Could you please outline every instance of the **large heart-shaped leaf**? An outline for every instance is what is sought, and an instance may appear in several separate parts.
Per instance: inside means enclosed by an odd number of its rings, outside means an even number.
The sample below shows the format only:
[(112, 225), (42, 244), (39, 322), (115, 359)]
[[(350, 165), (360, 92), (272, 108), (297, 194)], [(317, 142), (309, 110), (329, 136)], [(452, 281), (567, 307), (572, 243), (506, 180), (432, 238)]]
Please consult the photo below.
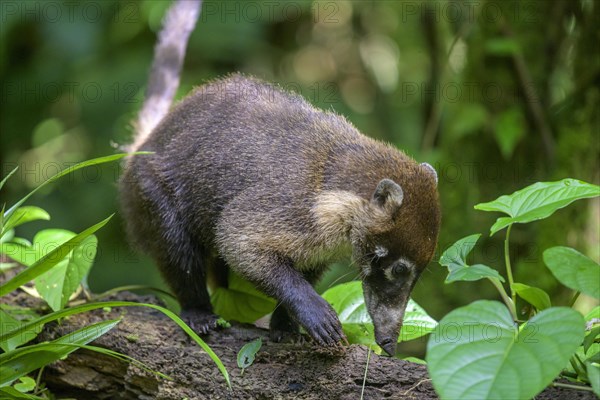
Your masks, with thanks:
[[(352, 343), (358, 343), (368, 345), (376, 346), (373, 324), (366, 307), (361, 282), (359, 281), (351, 281), (353, 282), (344, 283), (329, 289), (322, 295), (324, 299), (330, 303), (338, 315), (344, 331), (348, 339)], [(411, 340), (425, 335), (432, 331), (438, 323), (428, 315), (423, 308), (410, 298), (405, 311), (402, 329), (399, 336), (399, 342)]]
[(600, 196), (600, 187), (575, 179), (565, 179), (555, 182), (539, 182), (517, 191), (510, 195), (504, 195), (491, 202), (477, 204), (474, 208), (479, 210), (501, 212), (511, 216), (498, 218), (490, 230), (490, 236), (513, 223), (525, 223), (546, 218), (552, 215), (555, 211), (568, 205), (576, 200)]
[(88, 228), (66, 242), (57, 247), (32, 264), (27, 268), (11, 279), (0, 286), (0, 296), (7, 294), (40, 275), (51, 269), (65, 257), (75, 248), (79, 246), (82, 242), (106, 224), (112, 217), (112, 215), (104, 220)]
[[(92, 235), (83, 240), (80, 244), (52, 269), (39, 276), (35, 280), (35, 286), (37, 291), (54, 311), (62, 309), (69, 299), (79, 286), (83, 279), (89, 272), (92, 266), (96, 253), (98, 242), (96, 236)], [(41, 259), (47, 253), (63, 243), (75, 237), (75, 233), (66, 230), (56, 229), (49, 229), (38, 232), (34, 238), (34, 248), (37, 254), (37, 259)]]
[(545, 263), (554, 275), (561, 283), (570, 288), (596, 298), (600, 298), (600, 265), (574, 249), (562, 246), (558, 246), (544, 250), (543, 257)]
[(273, 311), (276, 305), (276, 301), (260, 292), (249, 282), (230, 270), (228, 278), (228, 287), (217, 287), (211, 294), (211, 302), (214, 308), (214, 312), (227, 320), (231, 319), (241, 322), (251, 323)]
[(429, 339), (426, 359), (434, 387), (442, 399), (529, 399), (545, 388), (558, 374), (581, 343), (584, 336), (584, 321), (580, 313), (569, 308), (549, 308), (539, 313), (518, 330), (506, 307), (496, 301), (477, 301), (467, 306), (454, 310), (442, 319)]
[(449, 273), (444, 283), (449, 283), (457, 281), (474, 281), (486, 278), (495, 278), (504, 283), (504, 278), (495, 270), (487, 266), (481, 264), (471, 265), (467, 263), (466, 258), (473, 248), (481, 235), (479, 234), (474, 234), (461, 239), (456, 242), (445, 251), (440, 258), (439, 263), (448, 268)]
[[(88, 274), (96, 254), (97, 246), (97, 238), (93, 234), (84, 239), (61, 259), (57, 257), (54, 267), (35, 278), (35, 286), (37, 291), (54, 311), (62, 309), (71, 296), (79, 286), (84, 277)], [(3, 244), (1, 248), (7, 255), (25, 265), (33, 265), (61, 245), (74, 238), (76, 234), (67, 230), (55, 229), (47, 229), (37, 233), (31, 246), (26, 246), (14, 243)]]

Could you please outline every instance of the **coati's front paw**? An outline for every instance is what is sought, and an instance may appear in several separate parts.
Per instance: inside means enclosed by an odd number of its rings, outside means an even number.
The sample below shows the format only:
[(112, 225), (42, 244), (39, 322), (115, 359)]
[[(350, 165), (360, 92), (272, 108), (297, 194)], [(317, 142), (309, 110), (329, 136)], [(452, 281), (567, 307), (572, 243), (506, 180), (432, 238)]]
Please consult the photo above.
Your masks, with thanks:
[(309, 302), (304, 303), (295, 309), (295, 314), (296, 318), (312, 338), (319, 344), (323, 346), (332, 346), (342, 342), (348, 343), (341, 326), (341, 324), (334, 310), (326, 301), (315, 293), (315, 297)]
[(270, 330), (269, 334), (270, 340), (277, 343), (298, 344), (302, 344), (306, 343), (306, 338), (299, 332), (293, 332), (274, 329), (276, 330)]
[(204, 335), (211, 331), (211, 330), (215, 330), (218, 326), (217, 322), (219, 318), (218, 316), (209, 311), (198, 309), (186, 309), (181, 311), (180, 316), (196, 333), (200, 335)]
[(278, 343), (303, 343), (304, 339), (300, 332), (299, 324), (291, 318), (283, 305), (278, 304), (271, 317), (270, 324), (270, 330), (269, 335), (271, 340)]

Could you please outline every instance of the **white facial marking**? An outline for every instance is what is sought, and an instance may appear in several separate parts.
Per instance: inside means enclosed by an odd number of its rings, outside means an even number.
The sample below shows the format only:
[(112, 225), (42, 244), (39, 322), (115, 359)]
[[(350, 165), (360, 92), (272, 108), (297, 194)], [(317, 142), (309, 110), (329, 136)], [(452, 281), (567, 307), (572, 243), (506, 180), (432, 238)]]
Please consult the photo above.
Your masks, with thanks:
[(375, 252), (374, 250), (375, 255), (379, 258), (382, 258), (386, 256), (390, 252), (384, 247), (379, 245), (375, 247)]

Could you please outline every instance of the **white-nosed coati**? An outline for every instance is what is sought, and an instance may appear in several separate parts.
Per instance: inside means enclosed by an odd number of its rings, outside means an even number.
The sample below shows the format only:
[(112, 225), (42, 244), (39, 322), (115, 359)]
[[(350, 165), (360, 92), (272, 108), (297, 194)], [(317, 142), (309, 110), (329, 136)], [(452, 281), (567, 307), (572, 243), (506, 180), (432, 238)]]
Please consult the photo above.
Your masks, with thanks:
[(271, 330), (276, 339), (285, 331), (297, 332), (300, 324), (321, 345), (334, 345), (345, 338), (334, 310), (311, 287), (329, 264), (339, 257), (351, 254), (361, 273), (366, 304), (374, 323), (377, 343), (389, 354), (393, 354), (410, 292), (435, 251), (440, 221), (436, 172), (427, 164), (420, 164), (392, 146), (365, 137), (341, 116), (316, 109), (299, 96), (253, 78), (235, 74), (199, 87), (167, 113), (178, 79), (188, 35), (197, 19), (197, 2), (177, 1), (170, 10), (157, 47), (146, 100), (138, 122), (138, 133), (132, 150), (150, 151), (154, 154), (129, 158), (120, 186), (121, 198), (129, 235), (135, 243), (155, 259), (164, 277), (180, 301), (184, 315), (198, 331), (205, 332), (214, 322), (205, 282), (209, 271), (231, 268), (279, 302), (271, 320)]

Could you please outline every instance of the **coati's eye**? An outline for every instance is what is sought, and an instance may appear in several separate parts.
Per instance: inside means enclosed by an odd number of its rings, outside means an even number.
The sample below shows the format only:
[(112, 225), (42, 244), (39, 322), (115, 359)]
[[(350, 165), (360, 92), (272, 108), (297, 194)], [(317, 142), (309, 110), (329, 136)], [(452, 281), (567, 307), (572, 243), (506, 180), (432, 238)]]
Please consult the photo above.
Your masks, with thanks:
[(411, 275), (413, 265), (410, 261), (403, 258), (396, 261), (384, 270), (385, 278), (390, 281), (404, 280)]
[(408, 275), (410, 272), (410, 268), (406, 262), (402, 261), (398, 261), (391, 266), (391, 272), (394, 277), (399, 277)]

